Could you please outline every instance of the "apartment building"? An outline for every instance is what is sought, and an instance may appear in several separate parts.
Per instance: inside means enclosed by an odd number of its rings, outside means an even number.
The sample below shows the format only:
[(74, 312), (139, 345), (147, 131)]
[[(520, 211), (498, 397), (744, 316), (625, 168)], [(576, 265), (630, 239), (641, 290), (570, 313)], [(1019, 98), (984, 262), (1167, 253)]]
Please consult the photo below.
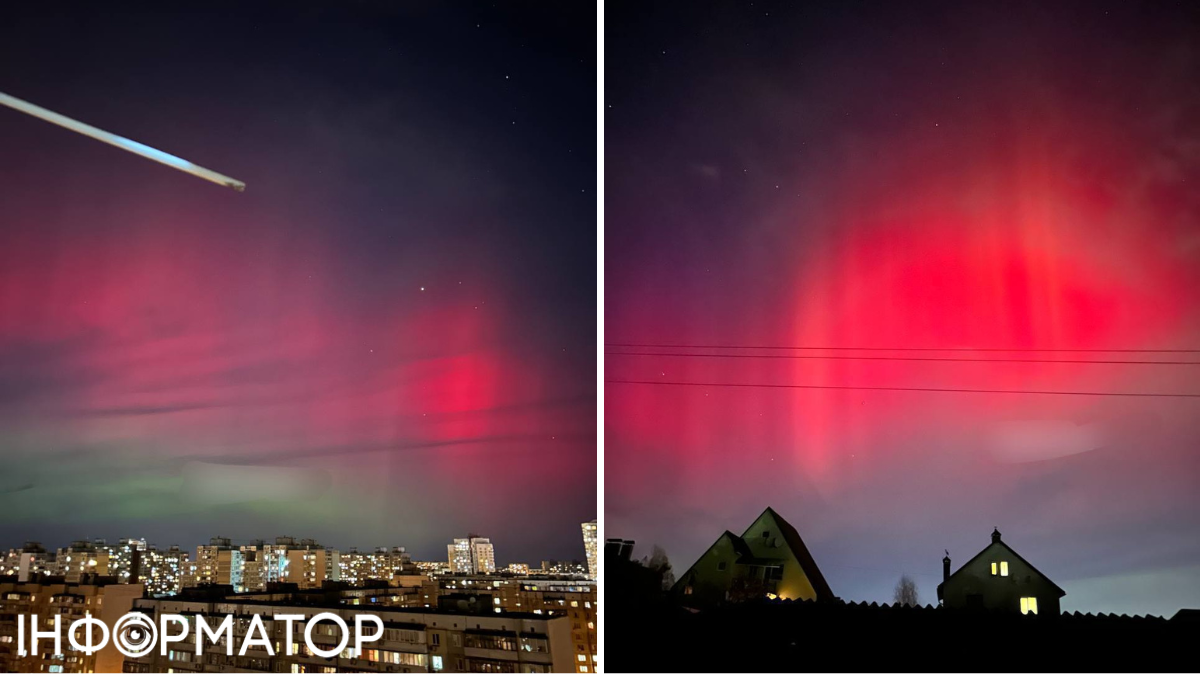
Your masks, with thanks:
[(338, 562), (340, 570), (339, 580), (357, 585), (370, 581), (390, 581), (394, 576), (413, 574), (417, 572), (417, 568), (403, 547), (380, 547), (371, 552), (360, 552), (355, 548), (339, 553)]
[(0, 576), (15, 576), (21, 581), (36, 581), (41, 578), (50, 575), (56, 568), (55, 554), (46, 550), (39, 542), (28, 541), (20, 548), (8, 550), (0, 567)]
[(189, 553), (176, 546), (172, 546), (165, 550), (149, 549), (142, 553), (137, 582), (142, 583), (146, 590), (146, 594), (153, 597), (174, 594), (181, 589), (184, 577), (190, 570)]
[(116, 546), (97, 546), (95, 573), (100, 575), (116, 577), (120, 583), (135, 583), (139, 581), (141, 563), (148, 546), (145, 539), (124, 538), (119, 540)]
[[(0, 581), (0, 672), (86, 673), (101, 672), (121, 672), (124, 656), (110, 643), (102, 650), (90, 655), (74, 649), (67, 640), (66, 632), (71, 623), (88, 615), (99, 618), (111, 631), (117, 620), (130, 610), (135, 599), (142, 597), (143, 587), (139, 584), (121, 584), (113, 577), (99, 577), (85, 573), (79, 582), (69, 584), (60, 577), (51, 577), (41, 582)], [(58, 615), (62, 634), (62, 653), (55, 653), (53, 639), (38, 640), (37, 650), (32, 649), (29, 624), (25, 628), (27, 656), (19, 657), (17, 618), (20, 614), (27, 623), (36, 615), (39, 630), (53, 630), (53, 616)]]
[(472, 534), (464, 539), (454, 539), (452, 544), (448, 545), (448, 553), (450, 572), (454, 574), (490, 574), (496, 571), (494, 552), (494, 548), (489, 539)]
[(240, 590), (242, 586), (243, 558), (241, 550), (232, 546), (231, 539), (222, 537), (212, 537), (209, 545), (197, 546), (195, 562), (190, 564), (188, 574), (183, 576), (182, 587), (189, 587), (215, 584), (232, 586), (236, 590)]
[(567, 577), (487, 576), (465, 576), (453, 575), (430, 580), (423, 590), (424, 602), (434, 606), (447, 606), (444, 600), (448, 598), (459, 600), (462, 607), (490, 607), (494, 613), (515, 612), (528, 612), (536, 615), (567, 618), (574, 657), (571, 672), (585, 673), (594, 672), (598, 656), (596, 623), (597, 587), (593, 581)]
[(592, 580), (597, 579), (598, 571), (598, 525), (596, 520), (592, 520), (581, 524), (584, 545), (588, 569), (588, 575)]
[[(213, 626), (229, 615), (235, 616), (234, 655), (228, 657), (224, 644), (205, 645), (200, 656), (195, 653), (194, 631), (190, 631), (190, 641), (180, 642), (164, 656), (158, 652), (124, 663), (124, 673), (231, 671), (308, 673), (349, 671), (391, 673), (424, 672), (572, 672), (572, 654), (567, 617), (549, 617), (526, 613), (508, 613), (479, 616), (421, 609), (373, 608), (369, 611), (384, 621), (384, 637), (355, 654), (352, 641), (340, 654), (325, 659), (309, 651), (303, 639), (308, 620), (321, 612), (333, 612), (353, 628), (355, 615), (368, 610), (348, 606), (337, 601), (316, 605), (294, 601), (249, 600), (233, 596), (215, 599), (164, 598), (136, 600), (135, 609), (156, 618), (161, 612), (203, 617)], [(265, 647), (250, 647), (244, 656), (238, 655), (253, 615), (259, 615), (274, 646), (272, 655)], [(322, 649), (334, 649), (340, 641), (340, 629), (332, 622), (322, 622), (313, 629), (313, 639)], [(306, 618), (294, 624), (292, 644), (285, 644), (285, 624), (273, 620), (274, 615), (299, 614)]]
[(287, 546), (285, 566), (281, 581), (297, 584), (300, 589), (310, 589), (321, 588), (324, 582), (340, 580), (341, 568), (339, 563), (340, 555), (336, 549), (328, 549), (311, 539), (303, 539), (298, 543)]
[(57, 549), (53, 563), (47, 563), (50, 576), (62, 576), (67, 583), (78, 583), (82, 576), (96, 574), (102, 560), (106, 560), (111, 554), (111, 550), (107, 545), (104, 539), (97, 539), (92, 541), (84, 540), (76, 540), (66, 547)]

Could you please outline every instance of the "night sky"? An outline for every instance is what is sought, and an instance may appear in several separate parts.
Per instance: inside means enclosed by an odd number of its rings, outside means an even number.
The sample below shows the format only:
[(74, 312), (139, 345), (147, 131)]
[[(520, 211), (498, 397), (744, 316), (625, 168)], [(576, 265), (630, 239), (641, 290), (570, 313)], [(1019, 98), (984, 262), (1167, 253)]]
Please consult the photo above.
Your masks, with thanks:
[(53, 548), (76, 538), (148, 537), (153, 544), (192, 547), (217, 534), (235, 538), (312, 537), (337, 548), (405, 545), (419, 559), (444, 559), (449, 540), (473, 532), (492, 538), (499, 562), (584, 558), (579, 522), (595, 518), (595, 10), (584, 4), (329, 2), (81, 3), (24, 3), (6, 8), (0, 31), (0, 90), (247, 182), (243, 195), (7, 109), (0, 114), (0, 548), (34, 538)]
[[(732, 3), (608, 3), (606, 25), (606, 342), (661, 345), (1114, 350), (1200, 349), (1200, 6), (1193, 2), (790, 3), (757, 1)], [(635, 539), (640, 557), (658, 542), (681, 574), (726, 528), (740, 534), (768, 504), (797, 527), (836, 594), (848, 600), (888, 601), (902, 572), (913, 576), (923, 603), (935, 603), (944, 548), (958, 567), (985, 547), (995, 525), (1011, 546), (1066, 590), (1064, 610), (1172, 614), (1181, 607), (1200, 607), (1200, 399), (618, 384), (615, 380), (961, 389), (1200, 393), (1200, 365), (1029, 363), (1011, 359), (1200, 361), (1200, 353), (798, 351), (707, 348), (691, 353), (1004, 359), (1009, 362), (606, 356), (606, 535)], [(606, 351), (664, 353), (682, 350), (609, 346)]]

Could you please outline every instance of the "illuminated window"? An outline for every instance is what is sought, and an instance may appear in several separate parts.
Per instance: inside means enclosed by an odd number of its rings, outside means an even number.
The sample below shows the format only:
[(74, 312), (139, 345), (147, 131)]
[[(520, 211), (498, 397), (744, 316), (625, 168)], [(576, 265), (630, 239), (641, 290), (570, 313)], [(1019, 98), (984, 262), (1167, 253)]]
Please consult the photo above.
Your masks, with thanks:
[(998, 572), (997, 571), (997, 563), (992, 561), (991, 566), (991, 574), (992, 576), (996, 576)]
[(581, 654), (577, 655), (578, 662), (586, 662), (587, 659), (585, 655)]
[(1022, 614), (1038, 614), (1037, 601), (1037, 597), (1021, 597), (1021, 610)]
[(1000, 575), (1006, 578), (1009, 574), (1008, 565), (1007, 561), (1001, 561), (1000, 564)]
[(439, 671), (443, 669), (443, 658), (437, 654), (432, 657), (432, 666), (435, 671)]

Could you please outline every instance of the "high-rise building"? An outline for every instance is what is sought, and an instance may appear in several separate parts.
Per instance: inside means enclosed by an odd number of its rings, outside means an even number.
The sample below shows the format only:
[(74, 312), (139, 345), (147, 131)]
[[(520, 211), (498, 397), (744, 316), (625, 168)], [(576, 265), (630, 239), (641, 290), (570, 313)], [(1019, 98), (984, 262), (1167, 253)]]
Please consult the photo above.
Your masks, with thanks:
[(425, 599), (413, 598), (418, 604), (409, 602), (408, 606), (431, 606), (461, 611), (486, 612), (487, 605), (498, 615), (509, 612), (527, 612), (535, 615), (552, 617), (563, 616), (568, 618), (573, 655), (571, 670), (578, 673), (594, 672), (597, 664), (597, 634), (596, 630), (597, 600), (596, 584), (591, 580), (541, 576), (509, 576), (482, 575), (478, 576), (447, 576), (439, 578), (424, 586)]
[(494, 549), (489, 539), (472, 534), (467, 539), (455, 539), (453, 544), (447, 546), (451, 573), (458, 574), (490, 574), (496, 572)]
[(0, 575), (9, 576), (15, 576), (21, 581), (36, 581), (56, 571), (55, 554), (48, 552), (39, 542), (27, 541), (20, 549), (10, 549), (4, 559), (3, 563), (0, 567)]
[[(118, 584), (114, 576), (101, 577), (85, 572), (81, 577), (81, 583), (64, 583), (60, 579), (47, 582), (0, 582), (0, 635), (11, 639), (0, 639), (0, 672), (35, 672), (68, 673), (122, 672), (124, 657), (110, 639), (104, 649), (89, 655), (71, 648), (65, 635), (67, 628), (75, 621), (90, 615), (102, 621), (111, 632), (116, 622), (131, 609), (133, 600), (142, 596), (143, 588), (138, 584)], [(63, 636), (62, 641), (63, 653), (55, 653), (53, 639), (42, 638), (34, 651), (30, 643), (31, 633), (27, 623), (24, 631), (27, 655), (19, 656), (17, 616), (26, 621), (32, 614), (41, 618), (58, 615)], [(40, 626), (38, 630), (46, 630), (49, 626)]]
[(139, 582), (143, 584), (148, 596), (154, 597), (177, 594), (182, 586), (183, 578), (190, 570), (188, 553), (177, 546), (172, 546), (166, 550), (148, 549), (141, 556)]
[(261, 548), (262, 554), (260, 558), (261, 579), (263, 584), (263, 588), (272, 583), (284, 581), (288, 562), (287, 553), (289, 547), (295, 545), (294, 539), (290, 537), (277, 537), (274, 544), (263, 544)]
[(597, 567), (598, 527), (597, 520), (586, 522), (581, 524), (588, 568), (588, 574), (591, 579), (596, 579), (598, 574)]
[(62, 576), (67, 583), (78, 583), (82, 574), (95, 574), (102, 559), (112, 555), (103, 538), (92, 541), (82, 540), (73, 541), (69, 546), (58, 549), (55, 558), (55, 566), (49, 570), (52, 576)]
[[(285, 573), (282, 581), (296, 584), (302, 590), (306, 589), (321, 588), (325, 580), (340, 580), (341, 570), (339, 562), (340, 555), (336, 549), (328, 549), (311, 539), (302, 539), (299, 543), (288, 546), (286, 552)], [(277, 538), (277, 544), (281, 543)]]
[(119, 540), (115, 547), (100, 547), (97, 553), (96, 574), (114, 576), (119, 583), (137, 583), (143, 556), (148, 547), (145, 539), (138, 539), (128, 538)]
[(208, 546), (202, 545), (197, 547), (196, 561), (191, 565), (191, 572), (184, 581), (183, 586), (196, 586), (213, 584), (230, 585), (236, 590), (242, 590), (242, 578), (243, 566), (242, 551), (233, 547), (229, 538), (212, 537)]
[(241, 576), (242, 580), (242, 587), (244, 591), (260, 591), (265, 589), (265, 568), (263, 564), (263, 549), (265, 545), (264, 540), (254, 540), (249, 544), (240, 546), (242, 570)]
[[(283, 614), (302, 614), (310, 618), (315, 611), (300, 591), (294, 599), (192, 598), (185, 594), (176, 598), (141, 599), (134, 602), (134, 608), (157, 622), (163, 613), (202, 616), (213, 626), (230, 614), (241, 616), (259, 615), (270, 638), (287, 649), (275, 649), (273, 655), (260, 648), (229, 654), (224, 646), (204, 644), (197, 650), (194, 631), (165, 653), (156, 649), (141, 657), (124, 659), (124, 672), (139, 673), (180, 672), (446, 672), (522, 673), (555, 672), (588, 672), (587, 657), (572, 644), (571, 620), (564, 616), (517, 611), (471, 616), (429, 608), (378, 607), (369, 609), (340, 604), (321, 611), (333, 612), (353, 627), (357, 613), (368, 612), (381, 618), (386, 628), (380, 640), (365, 645), (361, 653), (355, 653), (352, 643), (332, 658), (322, 658), (310, 652), (303, 636), (310, 632), (315, 643), (327, 649), (337, 645), (338, 637), (323, 630), (309, 631), (304, 619), (288, 626), (272, 617)], [(284, 643), (290, 629), (291, 644)]]
[(410, 556), (406, 551), (405, 547), (395, 546), (390, 549), (383, 547), (377, 548), (373, 556), (371, 574), (370, 579), (390, 580), (397, 575), (410, 575), (416, 573), (417, 569)]
[(380, 547), (369, 553), (363, 553), (354, 548), (340, 554), (338, 558), (338, 564), (340, 568), (340, 580), (355, 585), (360, 585), (369, 580), (390, 581), (397, 575), (415, 574), (418, 570), (403, 547)]
[(339, 557), (339, 563), (341, 580), (353, 585), (360, 585), (367, 579), (371, 577), (372, 555), (359, 552), (356, 547), (351, 547), (348, 551), (342, 552)]

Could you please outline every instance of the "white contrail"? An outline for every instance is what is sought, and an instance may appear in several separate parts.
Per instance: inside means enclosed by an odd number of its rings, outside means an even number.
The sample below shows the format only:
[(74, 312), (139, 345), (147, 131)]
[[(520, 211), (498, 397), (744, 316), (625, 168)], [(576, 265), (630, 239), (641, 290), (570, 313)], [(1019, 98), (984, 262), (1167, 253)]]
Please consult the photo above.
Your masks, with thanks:
[(244, 191), (246, 183), (199, 166), (183, 159), (143, 144), (111, 133), (72, 119), (25, 101), (0, 92), (0, 104), (104, 142), (212, 182), (229, 187), (239, 192)]

